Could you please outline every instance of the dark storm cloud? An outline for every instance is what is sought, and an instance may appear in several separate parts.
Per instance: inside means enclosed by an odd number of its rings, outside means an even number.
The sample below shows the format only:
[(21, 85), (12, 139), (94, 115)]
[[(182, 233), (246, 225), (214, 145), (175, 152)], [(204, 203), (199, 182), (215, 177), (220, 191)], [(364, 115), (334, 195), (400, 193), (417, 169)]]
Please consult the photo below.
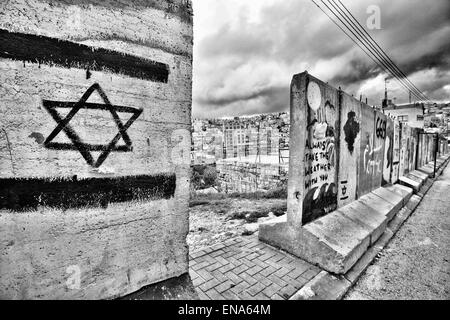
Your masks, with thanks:
[(330, 83), (336, 86), (341, 86), (343, 87), (348, 86), (357, 82), (365, 80), (370, 79), (377, 76), (381, 72), (381, 68), (378, 66), (373, 64), (367, 63), (360, 59), (356, 59), (354, 60), (350, 60), (348, 63), (351, 69), (351, 72), (338, 74), (330, 79)]
[[(279, 1), (267, 0), (232, 1), (228, 0), (196, 0), (193, 7), (208, 6), (208, 10), (200, 10), (200, 15), (210, 15), (208, 23), (197, 25), (194, 59), (194, 115), (207, 113), (230, 116), (287, 110), (289, 103), (289, 84), (293, 74), (306, 70), (333, 85), (359, 93), (360, 88), (374, 79), (384, 80), (383, 70), (370, 59), (310, 1), (288, 0)], [(430, 2), (415, 0), (401, 0), (347, 1), (341, 0), (364, 26), (368, 15), (365, 11), (369, 5), (378, 5), (381, 10), (381, 30), (370, 31), (372, 36), (407, 75), (410, 79), (414, 78), (418, 87), (434, 99), (448, 99), (446, 86), (450, 81), (449, 53), (450, 49), (450, 0), (437, 0)], [(380, 101), (384, 87), (381, 83), (375, 89), (365, 93), (374, 101)], [(395, 93), (398, 100), (407, 99), (407, 93), (399, 89)], [(196, 14), (197, 20), (203, 18)], [(227, 17), (223, 11), (226, 7)]]
[(281, 87), (266, 87), (268, 88), (263, 88), (255, 90), (256, 91), (247, 92), (243, 94), (234, 94), (232, 93), (223, 97), (217, 97), (205, 95), (206, 96), (198, 98), (200, 103), (207, 104), (211, 104), (217, 106), (222, 106), (238, 102), (242, 102), (259, 98), (265, 98), (277, 95), (281, 92), (286, 92), (285, 88)]
[(442, 47), (435, 49), (438, 51), (434, 52), (427, 53), (407, 63), (400, 63), (400, 67), (403, 72), (408, 75), (415, 72), (425, 69), (429, 69), (433, 68), (445, 70), (450, 70), (450, 55), (449, 57), (450, 49), (450, 43), (444, 43)]

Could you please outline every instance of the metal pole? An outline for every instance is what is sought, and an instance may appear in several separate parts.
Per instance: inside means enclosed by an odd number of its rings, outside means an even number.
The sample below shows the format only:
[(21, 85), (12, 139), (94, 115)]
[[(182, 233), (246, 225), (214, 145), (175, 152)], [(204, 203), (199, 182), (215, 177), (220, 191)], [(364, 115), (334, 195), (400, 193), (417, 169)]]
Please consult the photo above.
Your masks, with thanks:
[(436, 134), (435, 139), (434, 157), (434, 169), (433, 178), (437, 177), (436, 176), (436, 168), (437, 152), (437, 148), (438, 134)]
[(415, 162), (414, 167), (415, 165), (414, 169), (417, 170), (418, 168), (419, 149), (420, 141), (420, 136), (421, 132), (417, 132), (417, 138), (416, 151), (415, 149), (416, 153)]

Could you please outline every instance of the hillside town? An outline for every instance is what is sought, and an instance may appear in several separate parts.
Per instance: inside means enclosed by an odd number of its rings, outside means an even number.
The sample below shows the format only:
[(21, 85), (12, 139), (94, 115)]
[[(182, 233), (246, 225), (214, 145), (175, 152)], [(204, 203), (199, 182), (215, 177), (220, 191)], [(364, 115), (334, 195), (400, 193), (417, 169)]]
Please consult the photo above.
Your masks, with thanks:
[[(217, 180), (213, 187), (218, 191), (227, 193), (265, 191), (275, 188), (287, 178), (289, 158), (289, 135), (290, 119), (289, 112), (275, 113), (241, 117), (214, 119), (192, 119), (191, 166), (207, 166), (214, 167), (217, 172)], [(450, 103), (436, 103), (432, 104), (420, 103), (410, 103), (394, 105), (390, 99), (384, 106), (384, 99), (382, 105), (372, 107), (379, 110), (391, 118), (415, 128), (419, 128), (428, 133), (436, 133), (450, 140)], [(196, 185), (199, 189), (212, 188), (211, 184)]]

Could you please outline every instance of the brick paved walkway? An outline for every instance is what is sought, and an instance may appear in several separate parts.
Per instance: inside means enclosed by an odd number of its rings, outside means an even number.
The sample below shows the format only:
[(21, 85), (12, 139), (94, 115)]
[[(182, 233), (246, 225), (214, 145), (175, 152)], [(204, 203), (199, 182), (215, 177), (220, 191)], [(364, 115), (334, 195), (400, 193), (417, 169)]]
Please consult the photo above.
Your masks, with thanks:
[(190, 274), (192, 281), (201, 300), (264, 300), (287, 299), (299, 290), (302, 286), (319, 273), (321, 269), (303, 260), (258, 241), (257, 234), (249, 237), (240, 237), (227, 240), (222, 244), (218, 244), (208, 248), (190, 253)]

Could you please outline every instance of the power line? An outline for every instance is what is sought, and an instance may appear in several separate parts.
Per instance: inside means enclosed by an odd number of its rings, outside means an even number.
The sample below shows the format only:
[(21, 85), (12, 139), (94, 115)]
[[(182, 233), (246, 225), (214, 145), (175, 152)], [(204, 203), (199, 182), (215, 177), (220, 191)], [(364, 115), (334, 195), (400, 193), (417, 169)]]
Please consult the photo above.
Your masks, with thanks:
[(386, 53), (378, 44), (372, 37), (364, 28), (348, 9), (345, 6), (340, 0), (338, 0), (339, 2), (350, 15), (358, 24), (363, 31), (373, 42), (381, 51), (384, 56), (389, 60), (405, 79), (411, 85), (419, 92), (428, 100), (430, 99), (418, 89), (407, 77), (403, 72), (392, 60)]
[(313, 0), (310, 0), (332, 21), (344, 34), (346, 34), (348, 38), (352, 40), (363, 52), (379, 66), (379, 63), (368, 53), (366, 49), (365, 49), (355, 40), (333, 19), (328, 13)]
[[(337, 10), (337, 4), (334, 5), (328, 0), (330, 4), (336, 11), (334, 11), (322, 0), (321, 1), (325, 6), (351, 33), (353, 37), (341, 27), (341, 25), (334, 19), (320, 6), (313, 0), (311, 0), (330, 20), (372, 60), (382, 69), (390, 73), (399, 83), (403, 87), (417, 98), (420, 100), (429, 100), (421, 91), (410, 82), (404, 74), (393, 62), (383, 50), (384, 56), (380, 57), (381, 53), (374, 45), (356, 26), (347, 15), (343, 16), (343, 10), (339, 8), (342, 13), (337, 13), (347, 22), (345, 22), (336, 14)], [(373, 41), (378, 48), (382, 50), (373, 38), (372, 39)], [(355, 27), (349, 27), (349, 22)], [(356, 19), (354, 20), (360, 25)], [(361, 43), (364, 47), (364, 48), (359, 44)], [(361, 40), (362, 37), (366, 40)], [(350, 13), (348, 9), (344, 8)], [(406, 83), (404, 79), (408, 81)], [(363, 29), (366, 34), (367, 32)]]
[[(381, 57), (385, 59), (401, 76), (414, 90), (410, 90), (413, 91), (418, 92), (421, 96), (422, 98), (429, 101), (430, 99), (419, 89), (410, 81), (406, 75), (394, 62), (379, 45), (365, 29), (360, 23), (340, 0), (337, 0), (341, 5), (348, 13), (358, 25), (359, 26), (359, 30), (362, 30), (367, 41), (372, 43), (373, 44), (378, 48), (377, 52), (380, 53)], [(334, 0), (333, 1), (335, 4)]]
[[(334, 0), (327, 0), (330, 4), (339, 14), (346, 22), (352, 24), (351, 28), (359, 35), (358, 39), (365, 47), (371, 51), (371, 52), (377, 59), (390, 73), (396, 77), (397, 81), (401, 82), (404, 88), (414, 93), (416, 97), (422, 100), (427, 98), (418, 90), (410, 85), (404, 78), (405, 76), (398, 72), (396, 65), (391, 61), (387, 60), (375, 46), (367, 37), (361, 30), (350, 18), (336, 3)], [(358, 24), (365, 31), (356, 19), (355, 20)], [(368, 44), (371, 49), (368, 48), (366, 44)], [(345, 26), (349, 29), (348, 25)]]
[[(406, 90), (410, 91), (410, 90), (395, 73), (393, 73), (389, 67), (384, 62), (380, 60), (379, 56), (375, 53), (369, 48), (367, 46), (354, 31), (354, 30), (347, 25), (338, 15), (335, 11), (334, 11), (322, 0), (321, 1), (330, 12), (342, 23), (365, 48), (374, 56), (377, 61), (374, 60), (377, 65), (381, 68), (390, 73)], [(419, 99), (423, 99), (418, 94), (414, 92), (414, 95)]]

